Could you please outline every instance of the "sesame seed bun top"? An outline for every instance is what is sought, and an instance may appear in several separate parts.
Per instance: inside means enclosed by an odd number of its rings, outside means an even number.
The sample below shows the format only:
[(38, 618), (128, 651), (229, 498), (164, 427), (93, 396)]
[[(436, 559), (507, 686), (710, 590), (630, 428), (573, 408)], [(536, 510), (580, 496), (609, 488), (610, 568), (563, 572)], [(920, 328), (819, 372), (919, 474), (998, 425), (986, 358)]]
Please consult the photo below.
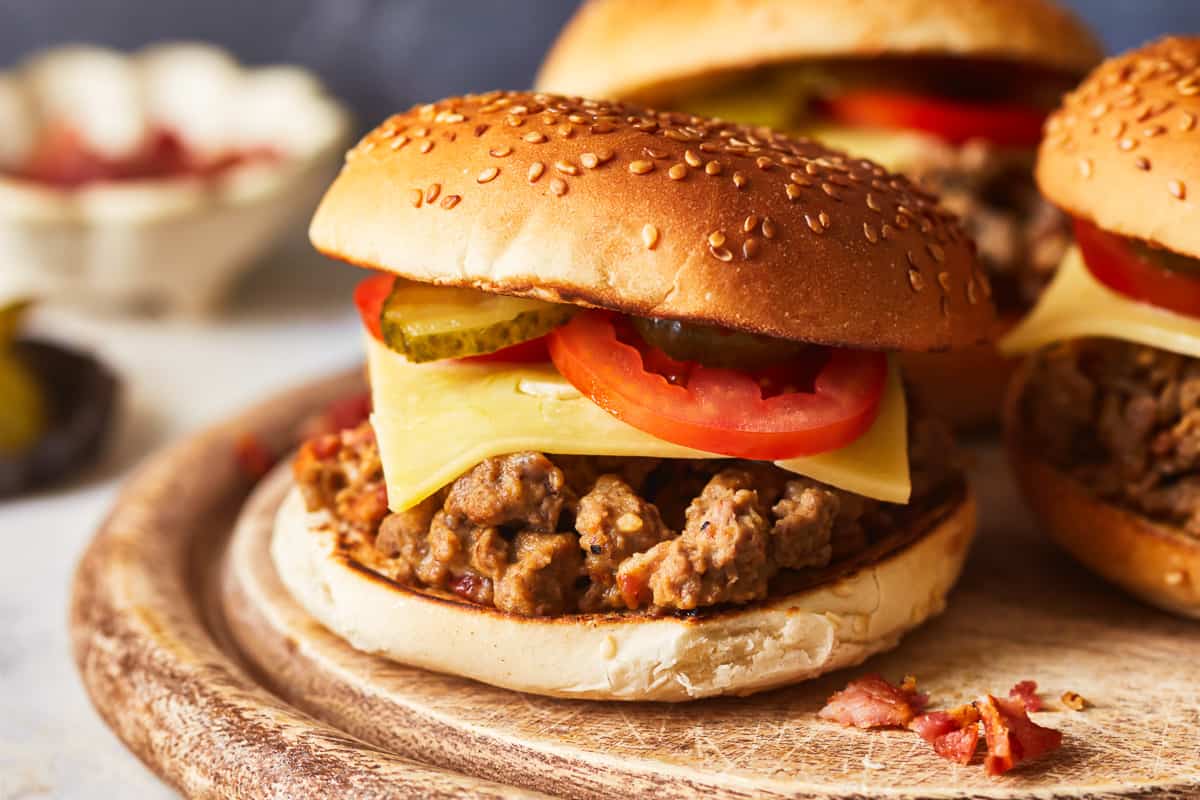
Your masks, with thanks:
[(995, 318), (988, 285), (962, 228), (928, 194), (871, 162), (847, 157), (813, 142), (726, 123), (614, 104), (536, 94), (495, 93), (444, 100), (391, 117), (357, 144), (317, 211), (309, 233), (315, 246), (329, 256), (421, 281), (607, 308), (637, 315), (676, 318), (791, 339), (876, 349), (933, 350), (973, 344), (988, 336)]
[(1181, 254), (1200, 258), (1200, 37), (1186, 38), (1170, 37), (1109, 60), (1096, 69), (1049, 120), (1037, 163), (1037, 180), (1045, 196), (1068, 211), (1114, 233), (1157, 243)]
[(1104, 53), (1088, 28), (1069, 12), (1047, 0), (735, 0), (655, 0), (651, 14), (645, 0), (589, 0), (566, 26), (542, 67), (536, 83), (538, 89), (616, 98), (639, 98), (659, 102), (657, 88), (700, 76), (772, 64), (830, 58), (922, 55), (998, 59), (1081, 75), (1101, 59)]

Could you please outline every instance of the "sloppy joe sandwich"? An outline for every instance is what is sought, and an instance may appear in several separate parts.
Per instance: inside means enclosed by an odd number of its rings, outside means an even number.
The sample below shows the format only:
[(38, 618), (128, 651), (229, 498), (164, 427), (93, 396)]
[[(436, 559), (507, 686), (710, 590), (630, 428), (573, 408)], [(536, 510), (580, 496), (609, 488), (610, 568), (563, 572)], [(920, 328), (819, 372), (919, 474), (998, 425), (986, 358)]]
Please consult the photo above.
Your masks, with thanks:
[[(799, 132), (856, 156), (867, 157), (903, 173), (939, 194), (976, 241), (1001, 314), (994, 340), (1031, 307), (1070, 244), (1069, 220), (1039, 196), (1032, 178), (1034, 155), (1046, 114), (1103, 54), (1087, 27), (1049, 0), (673, 0), (656, 3), (651, 14), (639, 0), (591, 0), (577, 12), (546, 59), (536, 83), (539, 89), (650, 103), (654, 106)], [(928, 408), (967, 428), (996, 421), (1010, 366), (990, 345), (949, 354), (904, 356), (907, 372)]]
[(1200, 38), (1167, 38), (1104, 63), (1072, 94), (1049, 121), (1036, 172), (1042, 191), (1074, 218), (1077, 240), (1034, 312), (1003, 343), (1008, 352), (1033, 354), (1010, 393), (1008, 426), (1013, 462), (1028, 498), (1047, 531), (1074, 556), (1101, 575), (1150, 602), (1187, 615), (1200, 616), (1200, 322), (1200, 42)]
[(497, 91), (418, 107), (386, 120), (354, 149), (311, 223), (311, 241), (328, 256), (378, 271), (358, 288), (374, 404), (369, 424), (304, 443), (294, 463), (296, 488), (279, 513), (272, 550), (280, 576), (310, 613), (353, 645), (405, 663), (524, 691), (564, 697), (670, 701), (766, 689), (859, 662), (940, 610), (961, 568), (975, 525), (975, 507), (945, 426), (908, 403), (895, 354), (972, 346), (988, 335), (995, 320), (987, 280), (960, 225), (931, 196), (876, 164), (765, 130), (622, 104)]

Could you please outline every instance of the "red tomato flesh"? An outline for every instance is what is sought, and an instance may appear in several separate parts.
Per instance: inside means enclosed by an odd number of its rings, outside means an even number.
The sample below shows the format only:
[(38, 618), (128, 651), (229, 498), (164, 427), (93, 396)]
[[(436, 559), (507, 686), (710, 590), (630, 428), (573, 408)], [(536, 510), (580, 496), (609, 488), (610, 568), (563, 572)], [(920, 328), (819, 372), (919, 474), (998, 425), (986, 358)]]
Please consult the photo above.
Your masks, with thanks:
[(1101, 283), (1119, 294), (1172, 312), (1200, 318), (1200, 278), (1167, 269), (1139, 257), (1120, 236), (1110, 234), (1083, 220), (1075, 220), (1076, 238), (1089, 272)]
[(960, 145), (969, 140), (979, 138), (1000, 146), (1015, 147), (1034, 147), (1040, 141), (1045, 114), (1035, 109), (1017, 105), (989, 104), (962, 102), (933, 97), (890, 92), (859, 91), (838, 96), (824, 102), (824, 109), (830, 118), (844, 124), (854, 126), (918, 131), (934, 135), (954, 145)]
[(887, 376), (887, 359), (882, 353), (814, 347), (814, 355), (759, 373), (713, 368), (692, 362), (677, 362), (639, 339), (633, 340), (610, 314), (592, 311), (577, 314), (570, 322), (548, 334), (550, 357), (562, 375), (586, 396), (615, 417), (662, 440), (712, 453), (755, 460), (780, 460), (831, 451), (848, 445), (868, 430), (878, 414)]

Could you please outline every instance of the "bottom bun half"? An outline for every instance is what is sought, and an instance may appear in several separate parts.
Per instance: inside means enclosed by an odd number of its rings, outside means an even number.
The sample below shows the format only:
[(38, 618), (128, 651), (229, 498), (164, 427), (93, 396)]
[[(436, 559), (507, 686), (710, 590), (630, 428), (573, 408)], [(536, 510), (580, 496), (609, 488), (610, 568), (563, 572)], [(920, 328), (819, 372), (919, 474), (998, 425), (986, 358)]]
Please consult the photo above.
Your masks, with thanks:
[(1022, 368), (1015, 379), (1008, 398), (1006, 413), (1006, 436), (1009, 459), (1023, 494), (1043, 530), (1060, 546), (1088, 569), (1147, 603), (1180, 615), (1200, 619), (1200, 542), (1178, 530), (1100, 498), (1073, 477), (1038, 456), (1026, 440), (1021, 401), (1028, 372)]
[(411, 665), (519, 691), (566, 698), (637, 701), (682, 701), (726, 694), (743, 695), (808, 679), (861, 662), (873, 654), (894, 647), (902, 635), (944, 609), (946, 597), (959, 575), (975, 530), (976, 508), (969, 491), (941, 510), (912, 541), (847, 575), (743, 609), (731, 609), (693, 618), (616, 615), (517, 616), (419, 591), (378, 575), (340, 550), (336, 534), (321, 516), (307, 514), (298, 492), (293, 488), (278, 512), (271, 550), (276, 569), (293, 596), (318, 621), (358, 649)]
[[(973, 432), (998, 428), (1001, 421), (1006, 390), (1019, 361), (1001, 354), (992, 341), (977, 346), (943, 352), (904, 352), (899, 357), (907, 384), (919, 402), (922, 409), (931, 417), (946, 421), (958, 432)], [(999, 338), (1016, 324), (1016, 317), (1004, 317), (997, 324), (995, 338)]]

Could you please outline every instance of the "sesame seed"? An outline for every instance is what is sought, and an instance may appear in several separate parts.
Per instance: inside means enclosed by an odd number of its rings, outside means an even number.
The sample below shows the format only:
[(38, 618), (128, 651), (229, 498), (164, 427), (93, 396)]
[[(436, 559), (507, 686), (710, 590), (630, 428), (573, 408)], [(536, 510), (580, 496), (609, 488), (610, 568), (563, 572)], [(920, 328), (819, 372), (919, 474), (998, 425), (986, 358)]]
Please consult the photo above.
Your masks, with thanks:
[(777, 236), (778, 230), (776, 223), (768, 217), (764, 217), (761, 224), (761, 229), (763, 237), (769, 240), (773, 239)]
[(910, 266), (914, 268), (919, 268), (919, 263), (918, 259), (916, 255), (911, 249), (906, 252), (906, 258)]
[(547, 137), (540, 132), (534, 131), (530, 131), (522, 137), (525, 142), (536, 144), (547, 142)]
[(829, 229), (831, 226), (831, 219), (827, 212), (821, 211), (818, 215), (818, 219), (823, 229)]
[(410, 192), (410, 199), (411, 205), (415, 208), (419, 208), (422, 206), (423, 198), (423, 192), (419, 189), (412, 189)]
[(659, 241), (659, 231), (653, 224), (645, 224), (642, 229), (641, 234), (644, 245), (647, 249), (652, 250), (656, 247)]
[(709, 250), (714, 257), (723, 262), (729, 262), (733, 260), (733, 253), (728, 249), (724, 247), (717, 247), (710, 245)]
[(801, 195), (802, 191), (800, 186), (794, 183), (787, 183), (785, 189), (787, 196), (790, 201), (796, 201)]
[(634, 174), (639, 175), (644, 175), (653, 171), (655, 167), (653, 162), (648, 160), (634, 160), (629, 165), (629, 171)]
[(477, 124), (474, 129), (474, 134), (476, 138), (482, 137), (482, 135), (491, 127), (487, 124)]
[(879, 204), (878, 200), (874, 194), (868, 193), (866, 196), (866, 204), (869, 209), (878, 213), (882, 213), (882, 208)]
[(1160, 125), (1147, 128), (1143, 131), (1143, 135), (1150, 139), (1166, 133), (1166, 128)]
[(951, 287), (951, 276), (949, 272), (943, 271), (938, 273), (937, 279), (943, 291), (949, 292)]
[(673, 180), (679, 181), (687, 177), (688, 171), (687, 167), (682, 163), (677, 163), (670, 167), (668, 171), (668, 176)]
[(490, 155), (497, 158), (503, 158), (509, 156), (514, 150), (508, 145), (494, 148), (488, 151)]
[(815, 217), (807, 213), (804, 216), (806, 223), (812, 232), (819, 234), (824, 234), (824, 229), (818, 218)]
[(1079, 160), (1078, 165), (1079, 171), (1082, 177), (1087, 178), (1091, 178), (1093, 174), (1093, 162), (1089, 159), (1084, 158)]
[(425, 127), (416, 127), (412, 132), (415, 137), (419, 138), (423, 138), (428, 136), (429, 132), (429, 128)]
[(894, 235), (895, 229), (887, 223), (884, 223), (880, 229), (880, 238), (885, 240), (890, 239)]
[(756, 158), (756, 164), (758, 168), (764, 171), (768, 171), (774, 167), (774, 162), (768, 156), (760, 156)]
[(590, 133), (600, 135), (610, 133), (616, 128), (610, 123), (604, 122), (606, 123), (597, 123), (590, 126), (589, 131)]
[(1176, 89), (1181, 95), (1190, 97), (1200, 94), (1200, 76), (1192, 75), (1182, 79), (1176, 83)]
[(977, 286), (976, 282), (972, 279), (969, 279), (966, 286), (966, 293), (968, 301), (971, 305), (976, 305), (979, 300)]
[(555, 169), (560, 173), (571, 176), (576, 176), (581, 172), (576, 165), (564, 160), (559, 160), (555, 162)]
[(558, 135), (562, 138), (570, 138), (574, 136), (575, 132), (575, 128), (569, 124), (561, 124), (557, 129)]
[(1197, 122), (1197, 117), (1194, 113), (1186, 112), (1183, 112), (1180, 124), (1180, 129), (1185, 132), (1189, 132), (1196, 128)]
[(701, 158), (694, 150), (689, 149), (684, 152), (684, 160), (687, 165), (693, 168), (698, 168), (702, 166), (703, 162)]
[(1138, 157), (1134, 163), (1136, 168), (1142, 171), (1150, 171), (1151, 167), (1151, 163), (1146, 157)]
[(545, 169), (545, 165), (539, 161), (530, 165), (527, 176), (530, 183), (536, 183), (544, 173)]
[(482, 184), (487, 183), (496, 178), (500, 171), (498, 167), (488, 167), (481, 171), (477, 176), (477, 182)]
[(743, 223), (743, 232), (750, 233), (756, 229), (759, 223), (759, 218), (755, 215), (752, 214), (747, 216)]
[(869, 222), (864, 222), (863, 227), (865, 238), (872, 244), (876, 244), (879, 240), (879, 236), (877, 232), (870, 224)]
[(1139, 144), (1138, 140), (1128, 137), (1127, 137), (1120, 140), (1118, 147), (1123, 151), (1128, 152), (1134, 150)]
[(721, 164), (715, 160), (710, 160), (705, 166), (705, 171), (707, 175), (714, 176), (719, 175), (722, 170)]
[(897, 227), (902, 230), (907, 230), (911, 224), (909, 217), (903, 215), (898, 213), (895, 217), (894, 221)]
[(739, 189), (744, 188), (748, 182), (745, 176), (740, 172), (735, 171), (732, 176), (732, 180), (735, 186)]
[(509, 114), (506, 118), (506, 124), (511, 127), (519, 127), (524, 125), (525, 121), (524, 117), (513, 114)]
[(452, 113), (444, 116), (441, 121), (452, 124), (462, 122), (466, 119), (461, 113)]
[(920, 272), (915, 269), (910, 269), (908, 272), (909, 283), (913, 290), (919, 292), (923, 290), (924, 286), (924, 280)]
[(398, 151), (410, 141), (407, 136), (401, 135), (394, 139), (389, 146), (394, 151)]
[(598, 163), (602, 165), (613, 159), (615, 153), (610, 149), (604, 148), (596, 151)]
[(750, 260), (758, 256), (761, 251), (761, 243), (756, 237), (748, 237), (743, 244), (743, 255), (746, 260)]
[(437, 183), (433, 183), (426, 189), (425, 196), (425, 203), (431, 203), (435, 201), (440, 193), (441, 189), (441, 185)]
[(723, 246), (726, 242), (727, 238), (723, 232), (719, 231), (713, 231), (708, 235), (707, 240), (710, 246), (715, 248)]
[(1089, 113), (1093, 119), (1098, 119), (1106, 114), (1110, 111), (1110, 105), (1103, 101), (1092, 108)]
[(463, 199), (458, 195), (447, 195), (443, 197), (440, 205), (444, 209), (448, 210), (453, 208)]
[(596, 168), (599, 164), (598, 157), (593, 153), (588, 152), (582, 154), (580, 157), (580, 162), (585, 168), (592, 169)]
[(658, 160), (665, 159), (668, 155), (665, 151), (648, 147), (642, 149), (644, 153), (649, 159)]
[(1186, 186), (1181, 180), (1171, 180), (1168, 184), (1168, 190), (1172, 196), (1179, 200), (1185, 200), (1187, 196)]
[(549, 186), (550, 191), (553, 195), (561, 197), (567, 193), (568, 189), (568, 184), (560, 178), (556, 177), (551, 179)]
[(1185, 573), (1179, 570), (1174, 570), (1164, 575), (1164, 581), (1167, 585), (1174, 586), (1182, 585), (1186, 577)]
[(937, 263), (941, 264), (945, 262), (946, 257), (944, 248), (935, 242), (927, 242), (927, 248), (930, 254)]
[(427, 140), (422, 141), (419, 147), (419, 152), (422, 154), (426, 154), (432, 150), (435, 145), (434, 141), (426, 139)]

